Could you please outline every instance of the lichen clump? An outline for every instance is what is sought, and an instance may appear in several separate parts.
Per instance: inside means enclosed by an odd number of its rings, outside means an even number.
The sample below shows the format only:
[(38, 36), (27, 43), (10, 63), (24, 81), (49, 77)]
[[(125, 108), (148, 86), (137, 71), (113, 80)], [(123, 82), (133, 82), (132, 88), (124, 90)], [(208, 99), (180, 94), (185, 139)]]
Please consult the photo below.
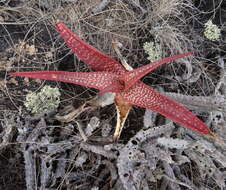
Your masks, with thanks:
[(220, 39), (220, 30), (217, 25), (213, 24), (212, 21), (213, 20), (210, 20), (206, 23), (205, 24), (204, 36), (208, 39), (212, 41), (215, 41)]
[(155, 61), (161, 59), (162, 53), (162, 49), (160, 43), (156, 42), (145, 42), (143, 46), (143, 47), (145, 51), (148, 55), (149, 56), (148, 59), (150, 61)]
[(56, 109), (59, 105), (60, 101), (60, 94), (61, 96), (59, 89), (56, 87), (52, 87), (47, 85), (43, 87), (39, 93), (31, 93), (27, 94), (25, 103), (24, 104), (29, 111), (34, 114), (41, 113), (45, 111), (52, 110)]

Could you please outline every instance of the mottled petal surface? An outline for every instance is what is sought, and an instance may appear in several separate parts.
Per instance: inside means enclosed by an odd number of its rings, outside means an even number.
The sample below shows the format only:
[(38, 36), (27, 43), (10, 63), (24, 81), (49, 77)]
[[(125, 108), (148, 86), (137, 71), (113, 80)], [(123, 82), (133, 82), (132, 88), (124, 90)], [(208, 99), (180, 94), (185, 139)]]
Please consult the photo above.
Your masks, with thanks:
[(123, 73), (125, 70), (121, 64), (110, 57), (104, 54), (82, 40), (77, 36), (68, 28), (67, 28), (63, 22), (60, 22), (56, 24), (56, 28), (68, 46), (81, 60), (92, 68), (98, 71), (107, 71), (119, 73)]
[(158, 67), (166, 63), (168, 63), (175, 60), (191, 54), (195, 52), (190, 51), (192, 52), (188, 52), (181, 54), (165, 58), (151, 63), (140, 67), (131, 71), (127, 72), (120, 77), (120, 80), (124, 81), (125, 86), (125, 90), (127, 90), (134, 84), (138, 81), (144, 76), (152, 71)]
[(36, 71), (34, 72), (20, 72), (10, 73), (11, 76), (19, 76), (31, 78), (49, 80), (58, 81), (75, 84), (88, 87), (94, 88), (99, 90), (103, 90), (108, 87), (112, 85), (116, 79), (117, 75), (115, 73), (105, 72), (75, 72), (55, 71)]
[(180, 104), (172, 100), (167, 97), (162, 95), (158, 92), (141, 82), (137, 82), (136, 84), (127, 91), (126, 92), (122, 92), (121, 94), (124, 100), (131, 104), (151, 110), (161, 114), (170, 119), (192, 130), (202, 134), (212, 136), (212, 134), (208, 127), (198, 118), (191, 112), (183, 106)]

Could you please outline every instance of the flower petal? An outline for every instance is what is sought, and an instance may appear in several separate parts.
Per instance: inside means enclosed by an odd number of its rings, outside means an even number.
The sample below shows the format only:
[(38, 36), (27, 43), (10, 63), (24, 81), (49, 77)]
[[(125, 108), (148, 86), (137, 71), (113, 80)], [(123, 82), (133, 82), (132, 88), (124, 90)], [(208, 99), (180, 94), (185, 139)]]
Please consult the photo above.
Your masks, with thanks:
[(83, 86), (94, 88), (99, 90), (103, 90), (108, 87), (112, 85), (116, 79), (117, 75), (115, 73), (105, 72), (75, 72), (55, 71), (36, 71), (32, 72), (20, 72), (10, 73), (11, 76), (19, 76), (31, 78), (48, 80), (59, 81), (68, 83), (77, 84)]
[(131, 104), (151, 110), (161, 114), (170, 119), (188, 128), (201, 134), (212, 136), (213, 136), (213, 134), (205, 124), (191, 112), (183, 106), (175, 101), (170, 99), (167, 97), (162, 95), (158, 92), (141, 82), (138, 82), (133, 86), (128, 90), (129, 91), (123, 92), (121, 94), (124, 100)]
[(174, 56), (169, 57), (153, 62), (152, 62), (149, 64), (145, 65), (121, 75), (120, 80), (124, 81), (125, 86), (125, 90), (127, 90), (139, 80), (144, 76), (153, 70), (160, 66), (164, 64), (172, 61), (189, 55), (195, 52), (191, 51), (189, 52), (188, 52)]
[(123, 73), (125, 70), (121, 64), (110, 57), (101, 52), (93, 47), (82, 40), (77, 36), (68, 28), (67, 28), (63, 22), (59, 22), (56, 24), (56, 28), (68, 46), (81, 60), (92, 68), (98, 71), (107, 71), (119, 73)]
[(125, 101), (124, 100), (120, 94), (116, 94), (115, 101), (116, 108), (117, 112), (117, 121), (116, 128), (114, 133), (113, 140), (118, 140), (122, 131), (123, 128), (126, 120), (128, 116), (130, 109), (131, 111), (132, 105), (128, 103)]

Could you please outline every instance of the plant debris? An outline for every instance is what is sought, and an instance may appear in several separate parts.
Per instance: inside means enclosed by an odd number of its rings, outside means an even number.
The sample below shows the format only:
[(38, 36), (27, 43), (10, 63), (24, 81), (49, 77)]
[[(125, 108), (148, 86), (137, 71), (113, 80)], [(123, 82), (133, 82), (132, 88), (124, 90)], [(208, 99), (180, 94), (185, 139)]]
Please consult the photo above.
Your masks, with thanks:
[[(179, 60), (158, 69), (142, 78), (142, 82), (158, 90), (166, 96), (182, 104), (196, 115), (218, 136), (225, 142), (226, 104), (225, 46), (226, 32), (225, 28), (226, 6), (226, 1), (152, 0), (113, 1), (103, 0), (63, 0), (59, 1), (51, 0), (29, 1), (0, 1), (0, 156), (0, 189), (9, 190), (39, 189), (54, 190), (85, 190), (89, 189), (96, 190), (123, 190), (172, 189), (185, 190), (212, 189), (217, 190), (226, 189), (226, 152), (224, 147), (211, 139), (192, 132), (148, 109), (132, 108), (126, 122), (120, 139), (115, 142), (112, 138), (116, 121), (116, 110), (113, 105), (115, 94), (109, 93), (96, 96), (97, 91), (89, 88), (58, 82), (33, 79), (9, 77), (8, 72), (61, 70), (65, 72), (92, 72), (81, 60), (74, 56), (56, 32), (54, 26), (57, 20), (61, 20), (82, 39), (114, 59), (123, 63), (128, 70), (146, 65), (150, 62), (143, 47), (145, 43), (154, 42), (152, 52), (160, 53), (162, 58), (171, 55), (175, 55), (192, 50), (197, 50), (194, 55)], [(35, 113), (31, 113), (24, 104), (26, 100), (26, 94), (40, 92), (45, 85), (57, 88), (61, 97), (51, 102), (58, 106)], [(45, 108), (49, 108), (45, 99), (44, 104)], [(33, 106), (39, 105), (34, 102)], [(206, 33), (210, 36), (208, 40)]]

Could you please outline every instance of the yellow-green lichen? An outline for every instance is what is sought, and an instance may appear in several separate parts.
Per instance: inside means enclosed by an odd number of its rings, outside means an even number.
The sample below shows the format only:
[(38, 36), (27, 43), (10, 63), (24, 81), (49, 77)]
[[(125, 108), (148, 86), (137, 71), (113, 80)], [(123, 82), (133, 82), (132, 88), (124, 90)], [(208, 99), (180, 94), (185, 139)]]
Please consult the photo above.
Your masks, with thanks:
[(215, 41), (220, 39), (220, 30), (217, 25), (213, 24), (212, 21), (213, 20), (210, 20), (206, 23), (205, 24), (204, 36), (208, 39), (212, 41)]
[(56, 87), (52, 87), (47, 85), (43, 87), (40, 92), (36, 93), (31, 93), (27, 94), (25, 103), (24, 104), (27, 109), (28, 110), (35, 114), (44, 112), (45, 111), (56, 109), (59, 105), (60, 101), (60, 94), (61, 96), (59, 89)]
[(148, 57), (149, 55), (148, 60), (153, 61), (157, 61), (155, 60), (161, 59), (162, 55), (162, 49), (160, 43), (156, 42), (145, 42), (143, 46), (143, 47), (145, 51), (148, 55)]

